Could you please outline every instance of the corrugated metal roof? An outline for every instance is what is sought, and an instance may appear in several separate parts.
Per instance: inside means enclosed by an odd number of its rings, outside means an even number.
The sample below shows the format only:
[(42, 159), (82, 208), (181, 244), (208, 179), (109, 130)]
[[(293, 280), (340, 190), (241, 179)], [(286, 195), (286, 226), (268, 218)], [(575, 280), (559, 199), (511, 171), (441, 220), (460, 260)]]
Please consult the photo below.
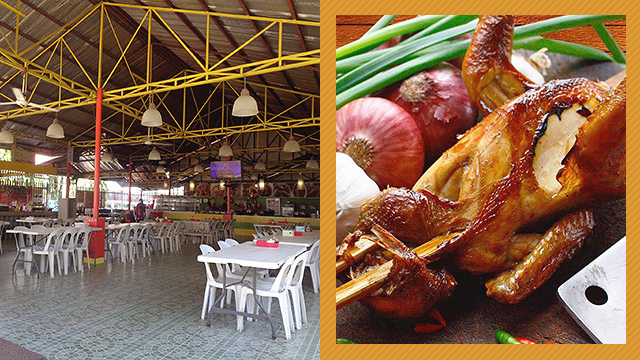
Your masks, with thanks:
[[(22, 55), (31, 60), (62, 33), (61, 26), (92, 9), (98, 0), (74, 0), (58, 1), (36, 0), (22, 0), (20, 9), (26, 16), (20, 23), (19, 52), (24, 51), (51, 34), (57, 34)], [(114, 2), (125, 4), (166, 7), (242, 15), (247, 14), (272, 18), (289, 19), (294, 18), (287, 1), (241, 0), (119, 0)], [(105, 21), (103, 68), (106, 79), (139, 22), (145, 15), (145, 10), (141, 9), (108, 6)], [(199, 65), (180, 44), (178, 40), (154, 18), (151, 31), (154, 38), (153, 57), (153, 80), (166, 79), (186, 69), (198, 70)], [(210, 27), (211, 63), (215, 62), (255, 35), (256, 31), (268, 26), (269, 22), (221, 17), (216, 17), (219, 27), (212, 21)], [(97, 82), (98, 52), (100, 14), (96, 11), (66, 36), (65, 40), (93, 82)], [(195, 14), (181, 14), (160, 11), (162, 18), (194, 52), (202, 60), (205, 55), (205, 45), (202, 38), (206, 32), (206, 16)], [(120, 62), (104, 90), (109, 90), (134, 85), (133, 81), (126, 65), (144, 79), (146, 70), (146, 38), (147, 22), (127, 52), (127, 64)], [(315, 94), (319, 94), (318, 74), (315, 70), (302, 68), (264, 75), (248, 79), (253, 82)], [(271, 58), (278, 48), (278, 29), (276, 25), (220, 66), (235, 66), (251, 61)], [(93, 133), (81, 134), (95, 124), (95, 113), (92, 106), (63, 110), (57, 117), (65, 129), (65, 141), (79, 136), (79, 140), (93, 140)], [(30, 116), (10, 121), (10, 128), (43, 137), (54, 115), (48, 114)], [(34, 92), (37, 79), (28, 76), (27, 95), (33, 93), (32, 102), (47, 103), (58, 99), (58, 87), (41, 81)], [(319, 0), (292, 0), (296, 19), (319, 22)], [(63, 52), (62, 67), (64, 76), (83, 85), (92, 87), (81, 67), (76, 64), (66, 47)], [(278, 113), (299, 101), (302, 97), (286, 92), (275, 90), (269, 92), (269, 112)], [(286, 23), (283, 27), (283, 55), (304, 51), (296, 27)], [(0, 28), (10, 40), (10, 45), (0, 36), (0, 47), (10, 48), (15, 35), (15, 14), (0, 6)], [(300, 26), (306, 50), (319, 49), (319, 27)], [(36, 59), (35, 63), (57, 72), (60, 65), (59, 48), (54, 55), (51, 48)], [(173, 91), (164, 99), (174, 116), (180, 117), (182, 112), (182, 91)], [(122, 127), (122, 115), (103, 122), (104, 131), (120, 132)], [(21, 76), (17, 76), (1, 89), (0, 93), (12, 98), (10, 87), (21, 87)], [(0, 80), (3, 84), (16, 73), (15, 69), (3, 65), (0, 69)], [(310, 104), (292, 110), (289, 114), (301, 118), (310, 116)], [(54, 145), (21, 138), (24, 145), (55, 149)], [(205, 99), (212, 86), (193, 88), (196, 97)], [(121, 145), (112, 150), (126, 155), (141, 150)], [(147, 129), (135, 123), (128, 135), (145, 134)], [(260, 104), (264, 99), (264, 89), (250, 87)], [(125, 100), (137, 108), (144, 108), (138, 98)], [(233, 101), (237, 96), (228, 90), (226, 102)], [(302, 134), (314, 132), (318, 129), (298, 129)], [(104, 109), (103, 117), (110, 116), (114, 110)], [(75, 96), (63, 90), (62, 99)], [(169, 116), (165, 109), (159, 108), (165, 118)], [(109, 23), (113, 26), (117, 39), (111, 31)], [(238, 91), (241, 87), (240, 83), (233, 83)], [(315, 112), (319, 114), (319, 105), (317, 101)], [(194, 113), (194, 109), (187, 109), (188, 115)], [(132, 119), (124, 119), (127, 126)]]

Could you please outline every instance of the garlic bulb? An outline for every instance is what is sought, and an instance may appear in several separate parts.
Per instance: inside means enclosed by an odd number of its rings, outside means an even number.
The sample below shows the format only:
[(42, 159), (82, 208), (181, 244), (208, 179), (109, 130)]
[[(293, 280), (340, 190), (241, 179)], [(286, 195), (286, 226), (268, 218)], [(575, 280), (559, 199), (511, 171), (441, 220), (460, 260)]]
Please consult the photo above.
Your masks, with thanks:
[(529, 62), (522, 54), (516, 51), (513, 51), (511, 58), (512, 65), (521, 73), (524, 75), (530, 80), (539, 85), (544, 84), (545, 80), (542, 74), (538, 71), (536, 67)]
[(367, 200), (376, 195), (379, 191), (377, 184), (347, 155), (338, 151), (336, 154), (336, 244), (340, 243), (348, 233), (353, 231), (359, 217), (361, 205)]

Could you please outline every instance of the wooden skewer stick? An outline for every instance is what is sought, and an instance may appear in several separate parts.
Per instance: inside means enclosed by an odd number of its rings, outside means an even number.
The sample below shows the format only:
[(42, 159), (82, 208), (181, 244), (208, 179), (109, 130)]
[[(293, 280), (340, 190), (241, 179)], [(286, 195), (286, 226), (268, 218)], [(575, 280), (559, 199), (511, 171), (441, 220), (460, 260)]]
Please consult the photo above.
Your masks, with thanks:
[[(356, 261), (358, 261), (363, 258), (366, 254), (375, 250), (380, 247), (373, 241), (366, 239), (373, 235), (363, 235), (355, 244), (356, 250), (351, 253), (352, 258)], [(341, 259), (336, 261), (336, 274), (339, 274), (348, 269), (349, 265), (345, 260)]]
[[(355, 279), (344, 284), (337, 288), (336, 293), (336, 309), (339, 309), (363, 298), (369, 295), (378, 289), (384, 284), (391, 269), (393, 262), (389, 261), (384, 264), (362, 275)], [(443, 251), (446, 247), (439, 247), (445, 243), (461, 234), (459, 231), (455, 233), (439, 236), (413, 249), (419, 257), (424, 258), (437, 254), (439, 251)]]

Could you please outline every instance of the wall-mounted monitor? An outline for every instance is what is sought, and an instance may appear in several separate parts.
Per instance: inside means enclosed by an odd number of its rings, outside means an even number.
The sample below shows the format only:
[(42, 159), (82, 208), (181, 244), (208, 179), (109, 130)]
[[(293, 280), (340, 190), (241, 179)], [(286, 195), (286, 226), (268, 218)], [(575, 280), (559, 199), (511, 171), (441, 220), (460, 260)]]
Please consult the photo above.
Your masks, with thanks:
[(238, 160), (234, 161), (211, 161), (211, 174), (212, 178), (219, 179), (232, 179), (241, 178), (242, 172), (241, 161)]

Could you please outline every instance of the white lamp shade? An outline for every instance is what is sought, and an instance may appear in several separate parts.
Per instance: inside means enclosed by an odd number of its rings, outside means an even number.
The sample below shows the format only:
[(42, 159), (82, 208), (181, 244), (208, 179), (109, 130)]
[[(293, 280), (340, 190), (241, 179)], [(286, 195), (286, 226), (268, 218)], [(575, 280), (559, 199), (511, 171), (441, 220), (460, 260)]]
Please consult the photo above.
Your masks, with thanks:
[(283, 148), (283, 151), (286, 152), (299, 152), (300, 150), (300, 146), (298, 142), (293, 138), (293, 135), (291, 135), (289, 139), (285, 144)]
[(159, 165), (156, 169), (156, 173), (165, 173), (165, 168), (161, 165)]
[(233, 156), (233, 152), (230, 146), (225, 142), (221, 148), (220, 147), (218, 155), (221, 157), (229, 157)]
[(266, 166), (264, 162), (260, 161), (257, 164), (256, 162), (254, 169), (257, 170), (266, 170)]
[(306, 168), (313, 169), (317, 169), (319, 168), (319, 164), (317, 160), (313, 159), (310, 159), (306, 164)]
[(156, 108), (155, 103), (151, 102), (148, 109), (143, 113), (141, 124), (147, 127), (157, 127), (162, 126), (162, 118), (160, 112)]
[(234, 103), (232, 111), (232, 115), (238, 117), (248, 117), (256, 115), (258, 112), (257, 103), (255, 99), (251, 96), (248, 90), (245, 87), (241, 92), (240, 96)]
[(110, 153), (106, 152), (101, 155), (101, 160), (105, 162), (109, 162), (113, 160), (113, 159)]
[(204, 170), (203, 166), (199, 164), (197, 164), (194, 168), (194, 172), (200, 173), (198, 172), (203, 172)]
[(8, 127), (4, 127), (2, 131), (0, 133), (0, 143), (5, 144), (13, 144), (14, 140), (14, 138), (12, 134), (7, 128)]
[(160, 154), (155, 147), (154, 147), (150, 153), (149, 154), (148, 159), (151, 160), (161, 160)]
[(48, 127), (47, 131), (46, 136), (52, 138), (60, 139), (64, 138), (64, 131), (62, 127), (58, 122), (57, 118), (53, 120), (52, 124)]

